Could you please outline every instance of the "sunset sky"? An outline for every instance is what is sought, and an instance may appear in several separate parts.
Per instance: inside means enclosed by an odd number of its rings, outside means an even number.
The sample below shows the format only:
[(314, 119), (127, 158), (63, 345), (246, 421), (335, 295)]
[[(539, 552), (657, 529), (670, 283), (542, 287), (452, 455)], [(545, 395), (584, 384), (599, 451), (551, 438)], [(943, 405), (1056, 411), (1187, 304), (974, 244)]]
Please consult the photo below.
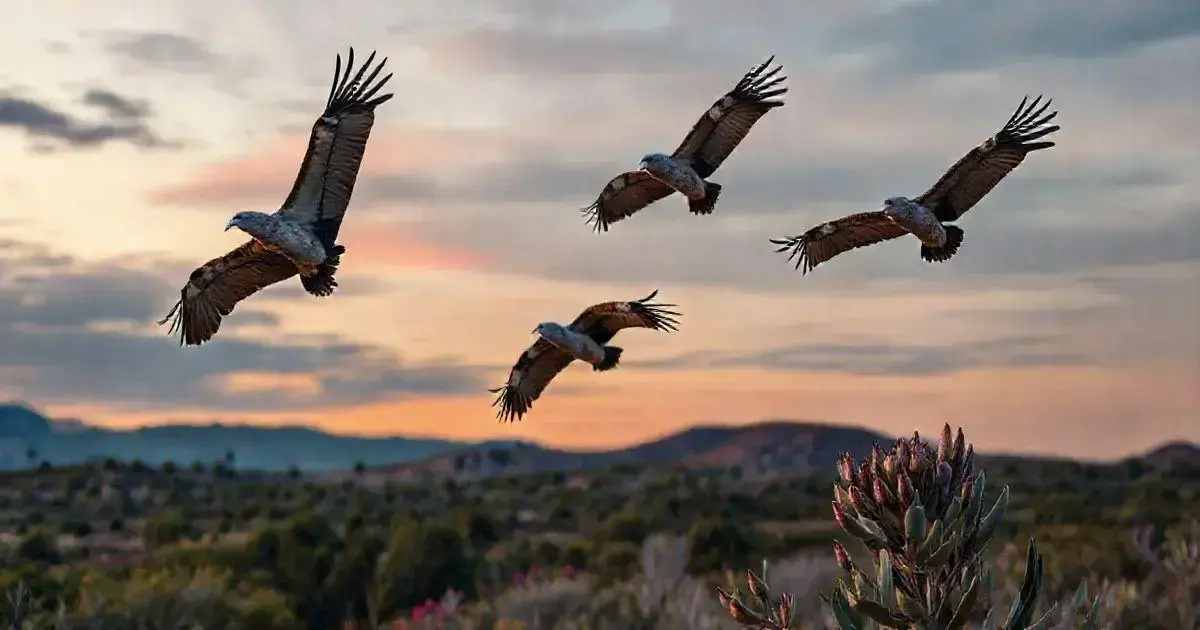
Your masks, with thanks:
[[(169, 422), (305, 423), (341, 433), (520, 438), (579, 449), (629, 444), (697, 424), (789, 419), (860, 425), (894, 434), (961, 424), (979, 449), (1115, 458), (1179, 438), (1200, 441), (1200, 52), (1200, 11), (1182, 0), (673, 0), (369, 0), (45, 1), (5, 14), (0, 97), (0, 399), (23, 400), (49, 414), (117, 427)], [(245, 241), (223, 225), (239, 209), (275, 210), (287, 194), (328, 91), (335, 56), (350, 46), (390, 57), (392, 101), (381, 106), (340, 240), (346, 247), (335, 297), (312, 299), (293, 279), (239, 304), (212, 343), (183, 349), (158, 325), (193, 268)], [(952, 262), (926, 264), (911, 237), (846, 254), (801, 277), (767, 241), (846, 214), (876, 209), (887, 196), (919, 196), (959, 157), (1000, 127), (1024, 95), (1045, 92), (1059, 112), (1058, 147), (1032, 155), (959, 223), (967, 239)], [(696, 218), (676, 195), (596, 235), (577, 212), (647, 151), (671, 152), (700, 114), (750, 67), (774, 52), (790, 78), (787, 105), (766, 115), (712, 179), (725, 187), (715, 215)], [(487, 388), (500, 385), (539, 321), (568, 322), (590, 303), (641, 297), (655, 289), (684, 313), (678, 334), (626, 330), (615, 342), (626, 349), (621, 369), (601, 375), (576, 364), (557, 378), (521, 425), (497, 425)]]

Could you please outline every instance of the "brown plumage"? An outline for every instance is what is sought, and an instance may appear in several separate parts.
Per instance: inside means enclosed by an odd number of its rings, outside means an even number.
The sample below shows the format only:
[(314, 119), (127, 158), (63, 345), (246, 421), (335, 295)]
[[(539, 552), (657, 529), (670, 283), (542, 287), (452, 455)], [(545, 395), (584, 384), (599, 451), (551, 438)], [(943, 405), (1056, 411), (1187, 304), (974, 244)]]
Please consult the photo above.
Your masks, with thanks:
[(1043, 126), (1057, 116), (1057, 110), (1043, 115), (1053, 102), (1050, 98), (1034, 112), (1043, 97), (1039, 96), (1026, 107), (1028, 97), (1024, 98), (1014, 113), (999, 132), (966, 154), (947, 171), (931, 188), (913, 201), (933, 211), (939, 220), (945, 222), (954, 221), (973, 207), (1022, 162), (1028, 153), (1056, 146), (1054, 141), (1033, 142), (1060, 129), (1059, 125)]
[(795, 259), (796, 268), (805, 274), (819, 264), (852, 249), (866, 246), (905, 235), (909, 231), (892, 221), (882, 210), (855, 214), (822, 224), (798, 236), (781, 239), (771, 239), (772, 243), (781, 246), (779, 251), (790, 251), (788, 261)]
[[(324, 111), (313, 125), (307, 150), (291, 190), (278, 212), (260, 217), (264, 231), (280, 241), (272, 244), (256, 238), (194, 270), (175, 305), (159, 324), (170, 322), (170, 334), (179, 333), (181, 345), (199, 345), (216, 335), (223, 317), (229, 315), (237, 303), (264, 288), (299, 274), (304, 291), (321, 298), (332, 294), (337, 285), (334, 276), (345, 248), (335, 243), (354, 186), (374, 120), (374, 108), (392, 98), (392, 93), (376, 96), (392, 75), (376, 80), (386, 62), (386, 57), (366, 76), (375, 56), (374, 51), (353, 77), (354, 51), (351, 47), (343, 73), (341, 55), (337, 56), (334, 78)], [(323, 251), (323, 259), (318, 265), (298, 264), (286, 255), (286, 244), (313, 242), (314, 237)]]
[(784, 104), (782, 100), (770, 100), (787, 94), (787, 87), (778, 87), (787, 77), (778, 75), (783, 66), (777, 66), (769, 72), (763, 73), (774, 59), (773, 55), (750, 71), (727, 93), (715, 102), (699, 119), (671, 156), (687, 161), (701, 178), (706, 178), (718, 169), (733, 151), (745, 138), (754, 124), (769, 111)]
[[(672, 310), (673, 304), (651, 303), (658, 291), (653, 291), (650, 295), (635, 301), (612, 301), (594, 305), (584, 310), (566, 329), (571, 334), (586, 336), (605, 349), (605, 360), (593, 366), (596, 371), (604, 371), (617, 366), (622, 349), (605, 345), (621, 330), (628, 328), (644, 328), (668, 332), (677, 330), (679, 313)], [(553, 378), (576, 359), (571, 353), (550, 342), (543, 336), (523, 352), (510, 371), (507, 384), (488, 391), (497, 395), (493, 405), (499, 407), (497, 416), (500, 421), (520, 421)]]
[(789, 252), (789, 258), (803, 274), (844, 252), (913, 233), (922, 239), (921, 257), (928, 262), (945, 262), (956, 253), (963, 242), (964, 232), (959, 226), (946, 224), (956, 220), (976, 204), (1008, 174), (1020, 164), (1028, 153), (1055, 146), (1053, 141), (1037, 141), (1061, 128), (1057, 125), (1045, 125), (1057, 116), (1057, 111), (1045, 114), (1051, 103), (1051, 99), (1042, 104), (1040, 95), (1031, 104), (1026, 96), (1000, 131), (969, 152), (949, 169), (926, 193), (912, 200), (897, 197), (885, 200), (884, 210), (854, 214), (816, 226), (801, 235), (771, 240), (779, 252)]
[[(752, 127), (765, 113), (784, 104), (783, 100), (773, 100), (786, 94), (788, 88), (779, 86), (787, 77), (778, 75), (783, 67), (777, 66), (768, 72), (764, 72), (774, 59), (773, 55), (744, 75), (732, 89), (712, 104), (697, 121), (681, 143), (669, 157), (682, 169), (690, 169), (701, 181), (713, 174), (744, 139)], [(621, 220), (676, 191), (669, 183), (656, 179), (643, 169), (620, 174), (608, 182), (597, 199), (581, 211), (596, 231), (606, 231), (610, 224)], [(696, 214), (709, 214), (721, 186), (705, 181), (709, 202), (692, 209)]]
[(354, 61), (354, 50), (350, 48), (346, 67), (339, 80), (338, 74), (341, 69), (341, 56), (337, 57), (333, 82), (324, 112), (314, 123), (305, 156), (292, 188), (278, 214), (288, 219), (311, 225), (327, 249), (332, 248), (349, 203), (375, 118), (375, 108), (393, 97), (391, 93), (375, 96), (392, 77), (391, 73), (374, 82), (388, 60), (384, 58), (364, 80), (363, 76), (377, 55), (374, 50), (354, 77), (350, 79)]

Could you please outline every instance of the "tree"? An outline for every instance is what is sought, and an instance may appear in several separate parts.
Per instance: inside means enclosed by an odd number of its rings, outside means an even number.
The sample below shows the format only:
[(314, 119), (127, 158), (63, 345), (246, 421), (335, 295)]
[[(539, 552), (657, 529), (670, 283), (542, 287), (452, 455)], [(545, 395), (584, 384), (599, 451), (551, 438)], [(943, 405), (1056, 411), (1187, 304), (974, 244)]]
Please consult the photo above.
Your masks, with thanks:
[(52, 534), (43, 528), (36, 528), (23, 537), (16, 550), (17, 557), (27, 561), (42, 564), (58, 564), (62, 562), (62, 557), (58, 549)]
[(457, 530), (443, 523), (422, 523), (410, 518), (401, 518), (394, 524), (380, 573), (380, 616), (386, 618), (430, 598), (438, 599), (451, 587), (469, 597), (474, 595), (474, 565), (466, 555), (464, 538)]

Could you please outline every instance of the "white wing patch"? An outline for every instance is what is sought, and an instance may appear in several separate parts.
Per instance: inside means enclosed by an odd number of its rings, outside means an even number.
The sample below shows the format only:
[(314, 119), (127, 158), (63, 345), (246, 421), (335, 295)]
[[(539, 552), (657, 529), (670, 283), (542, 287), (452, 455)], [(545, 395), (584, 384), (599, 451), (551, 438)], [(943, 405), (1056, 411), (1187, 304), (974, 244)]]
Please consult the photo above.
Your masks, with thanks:
[(828, 236), (832, 234), (836, 231), (836, 226), (831, 222), (827, 222), (822, 225), (820, 229), (821, 236)]
[(614, 193), (619, 191), (625, 187), (625, 177), (618, 177), (611, 182), (612, 189)]
[(508, 382), (508, 387), (518, 387), (522, 377), (522, 372), (519, 370), (513, 370), (510, 375)]
[(723, 115), (723, 111), (720, 106), (714, 105), (708, 112), (708, 116), (711, 120), (715, 122), (720, 120)]

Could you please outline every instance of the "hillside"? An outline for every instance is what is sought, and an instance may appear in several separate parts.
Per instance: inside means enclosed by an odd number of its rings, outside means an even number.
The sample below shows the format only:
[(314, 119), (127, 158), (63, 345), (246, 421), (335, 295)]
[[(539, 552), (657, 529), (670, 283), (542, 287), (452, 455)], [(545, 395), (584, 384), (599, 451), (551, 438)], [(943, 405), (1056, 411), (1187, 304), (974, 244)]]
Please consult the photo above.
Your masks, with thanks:
[[(227, 424), (158, 426), (122, 431), (93, 427), (76, 420), (50, 419), (23, 404), (4, 404), (0, 406), (0, 470), (29, 467), (44, 461), (60, 465), (107, 458), (158, 464), (169, 460), (179, 464), (220, 461), (231, 453), (238, 468), (280, 472), (293, 466), (309, 471), (348, 473), (360, 460), (372, 470), (372, 476), (383, 479), (455, 476), (465, 478), (605, 468), (619, 464), (734, 470), (749, 477), (770, 471), (801, 473), (815, 469), (832, 470), (838, 453), (847, 451), (858, 454), (868, 453), (874, 443), (889, 444), (894, 438), (865, 429), (812, 422), (774, 420), (740, 426), (699, 426), (630, 447), (601, 451), (562, 450), (519, 441), (472, 442), (396, 436), (379, 438), (335, 435), (306, 427), (265, 427)], [(1200, 467), (1200, 447), (1186, 442), (1171, 442), (1135, 459), (1154, 467)], [(996, 454), (989, 458), (1006, 466), (1048, 459)]]
[[(130, 461), (137, 458), (152, 465), (170, 460), (185, 465), (197, 461), (209, 462), (222, 460), (231, 452), (238, 467), (268, 470), (283, 470), (294, 465), (307, 470), (349, 469), (359, 461), (375, 466), (425, 458), (450, 450), (463, 448), (471, 443), (446, 440), (397, 437), (375, 438), (334, 435), (306, 427), (262, 427), (242, 425), (172, 425), (121, 431), (91, 427), (78, 422), (52, 420), (21, 404), (0, 404), (0, 469), (22, 468), (45, 460), (56, 465), (108, 458)], [(483, 445), (512, 446), (512, 442), (497, 442)]]
[(449, 451), (424, 460), (404, 463), (374, 471), (380, 475), (397, 475), (402, 477), (443, 476), (487, 477), (492, 475), (595, 469), (621, 464), (640, 465), (680, 465), (695, 469), (739, 469), (746, 475), (771, 471), (803, 472), (814, 469), (832, 470), (838, 452), (849, 451), (859, 453), (870, 450), (874, 443), (889, 444), (893, 438), (864, 429), (805, 422), (790, 422), (776, 420), (742, 426), (700, 426), (627, 448), (604, 451), (574, 451), (551, 449), (536, 445), (520, 444), (508, 449), (475, 446)]

